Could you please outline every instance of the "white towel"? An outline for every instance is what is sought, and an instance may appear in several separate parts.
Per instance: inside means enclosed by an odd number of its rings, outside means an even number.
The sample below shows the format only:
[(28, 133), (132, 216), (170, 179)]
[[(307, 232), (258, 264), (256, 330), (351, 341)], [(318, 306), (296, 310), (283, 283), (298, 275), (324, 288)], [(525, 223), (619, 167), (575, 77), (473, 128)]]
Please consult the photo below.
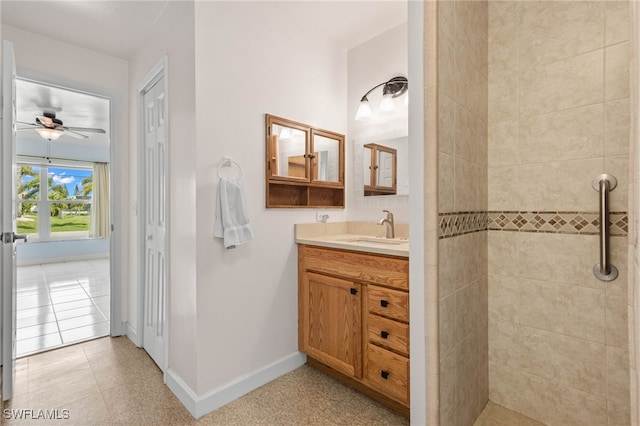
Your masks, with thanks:
[(218, 186), (216, 205), (216, 215), (214, 229), (214, 237), (223, 238), (225, 248), (229, 249), (253, 240), (253, 234), (250, 226), (242, 181), (238, 179), (228, 179), (221, 176)]

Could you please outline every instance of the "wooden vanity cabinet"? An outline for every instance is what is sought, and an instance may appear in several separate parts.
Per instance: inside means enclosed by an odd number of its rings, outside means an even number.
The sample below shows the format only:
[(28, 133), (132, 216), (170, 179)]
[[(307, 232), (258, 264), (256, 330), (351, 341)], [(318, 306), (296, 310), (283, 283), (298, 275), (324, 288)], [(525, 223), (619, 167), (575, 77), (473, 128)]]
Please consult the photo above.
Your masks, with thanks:
[(352, 386), (364, 393), (407, 416), (409, 412), (409, 264), (407, 258), (357, 252), (299, 244), (298, 249), (299, 287), (299, 350), (307, 354), (308, 363)]

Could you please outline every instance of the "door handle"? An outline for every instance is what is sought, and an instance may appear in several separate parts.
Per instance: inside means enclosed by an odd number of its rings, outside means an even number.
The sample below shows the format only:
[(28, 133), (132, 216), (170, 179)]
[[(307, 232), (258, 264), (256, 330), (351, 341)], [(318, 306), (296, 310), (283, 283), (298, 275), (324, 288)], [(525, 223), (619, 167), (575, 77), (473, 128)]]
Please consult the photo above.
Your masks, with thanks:
[(25, 234), (17, 234), (13, 232), (4, 232), (2, 235), (2, 241), (6, 244), (13, 244), (16, 240), (21, 239), (25, 241), (23, 242), (27, 242), (27, 235)]

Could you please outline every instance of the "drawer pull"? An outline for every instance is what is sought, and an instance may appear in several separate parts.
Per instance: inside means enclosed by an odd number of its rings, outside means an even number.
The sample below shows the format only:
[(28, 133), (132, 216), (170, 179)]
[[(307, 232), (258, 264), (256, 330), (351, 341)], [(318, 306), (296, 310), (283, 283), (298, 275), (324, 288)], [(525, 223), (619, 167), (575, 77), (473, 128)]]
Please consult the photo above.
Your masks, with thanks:
[(388, 301), (386, 300), (380, 300), (380, 304), (382, 308), (383, 306), (385, 309), (388, 305)]
[(381, 331), (380, 334), (381, 338), (386, 339), (388, 338), (389, 334), (389, 332), (385, 331)]
[(350, 292), (352, 295), (356, 295), (358, 291), (356, 288), (350, 288)]
[(385, 370), (382, 370), (381, 373), (381, 377), (386, 380), (388, 379), (389, 375), (389, 371)]

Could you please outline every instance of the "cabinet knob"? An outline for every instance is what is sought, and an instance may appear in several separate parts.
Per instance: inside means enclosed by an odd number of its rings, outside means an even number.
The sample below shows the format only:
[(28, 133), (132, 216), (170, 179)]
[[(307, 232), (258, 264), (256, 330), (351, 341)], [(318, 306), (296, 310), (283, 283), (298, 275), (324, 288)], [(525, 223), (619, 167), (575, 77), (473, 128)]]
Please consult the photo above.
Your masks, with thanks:
[(356, 295), (358, 291), (356, 288), (352, 288), (351, 287), (350, 292), (352, 295)]
[(385, 331), (381, 331), (380, 334), (380, 335), (383, 339), (387, 339), (389, 335), (389, 332)]
[(388, 305), (388, 301), (386, 300), (380, 300), (380, 304), (382, 308), (383, 306), (385, 309)]
[(382, 370), (381, 373), (381, 377), (386, 380), (388, 379), (389, 375), (389, 371), (385, 370)]

